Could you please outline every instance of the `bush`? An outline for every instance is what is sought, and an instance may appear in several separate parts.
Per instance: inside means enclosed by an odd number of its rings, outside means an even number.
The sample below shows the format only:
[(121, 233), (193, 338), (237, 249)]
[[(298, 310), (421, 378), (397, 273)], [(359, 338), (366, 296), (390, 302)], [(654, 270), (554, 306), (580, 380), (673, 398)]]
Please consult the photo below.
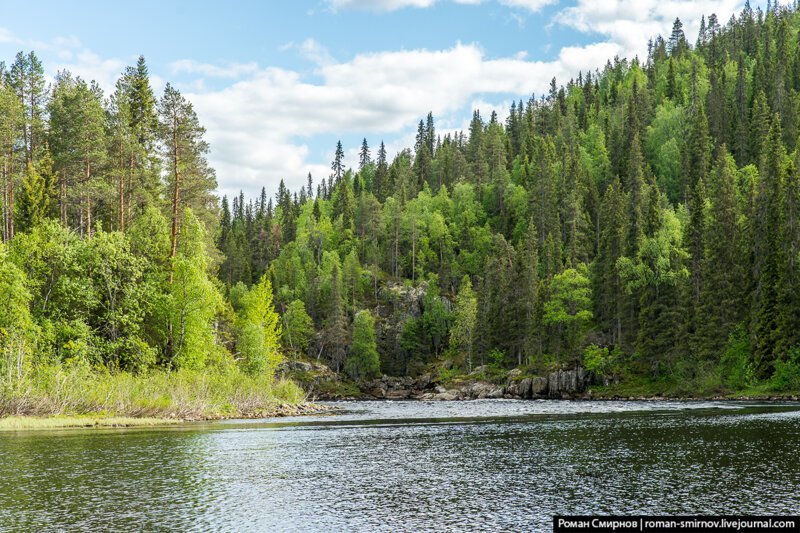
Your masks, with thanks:
[(734, 390), (740, 390), (745, 388), (754, 384), (756, 380), (753, 367), (750, 358), (750, 343), (749, 336), (744, 327), (740, 326), (729, 336), (725, 349), (721, 358), (719, 367), (721, 380), (725, 386)]
[(600, 347), (594, 344), (585, 347), (583, 358), (583, 366), (589, 371), (601, 375), (607, 374), (610, 370), (612, 362), (612, 358), (607, 347)]
[(789, 391), (796, 391), (800, 390), (800, 347), (796, 347), (791, 351), (787, 360), (780, 360), (775, 362), (775, 370), (772, 377), (769, 382), (769, 389), (782, 392)]

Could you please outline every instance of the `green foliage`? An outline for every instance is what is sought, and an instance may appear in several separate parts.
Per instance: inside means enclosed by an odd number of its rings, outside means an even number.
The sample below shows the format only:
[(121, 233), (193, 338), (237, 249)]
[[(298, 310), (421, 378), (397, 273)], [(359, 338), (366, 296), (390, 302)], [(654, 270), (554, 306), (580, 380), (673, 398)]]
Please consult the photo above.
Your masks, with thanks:
[(453, 312), (453, 325), (450, 331), (450, 345), (453, 347), (466, 354), (466, 367), (467, 371), (471, 371), (473, 362), (473, 352), (474, 340), (477, 318), (477, 299), (468, 276), (463, 276)]
[(25, 286), (25, 274), (7, 258), (7, 253), (4, 246), (0, 243), (0, 301), (4, 302), (0, 309), (0, 379), (10, 380), (14, 374), (18, 377), (24, 372), (29, 361), (30, 353), (35, 337), (35, 330), (28, 307), (31, 297)]
[(603, 375), (609, 373), (613, 362), (612, 355), (607, 347), (600, 347), (594, 344), (585, 347), (583, 355), (583, 365), (588, 371)]
[(305, 400), (305, 395), (295, 383), (274, 380), (271, 376), (245, 374), (234, 367), (227, 371), (199, 371), (181, 370), (169, 372), (158, 371), (142, 374), (96, 370), (82, 363), (60, 365), (42, 364), (28, 372), (10, 386), (0, 386), (0, 416), (82, 415), (89, 414), (140, 417), (156, 417), (186, 419), (232, 417), (272, 416), (282, 404), (296, 404)]
[(30, 162), (27, 166), (22, 183), (19, 200), (16, 205), (17, 213), (16, 212), (18, 229), (23, 230), (32, 228), (41, 223), (48, 215), (50, 211), (50, 191), (47, 190), (47, 184), (38, 171), (34, 167)]
[(514, 102), (504, 124), (475, 112), (465, 133), (436, 132), (432, 113), (418, 125), (416, 144), (389, 161), (382, 142), (375, 161), (364, 138), (357, 171), (345, 167), (345, 148), (338, 143), (330, 177), (291, 192), (282, 181), (273, 199), (265, 188), (256, 199), (213, 197), (216, 178), (206, 159), (210, 147), (191, 103), (170, 84), (156, 103), (143, 57), (126, 70), (107, 99), (98, 86), (62, 71), (47, 90), (43, 67), (34, 54), (18, 54), (0, 87), (0, 148), (3, 287), (9, 299), (3, 343), (18, 376), (41, 364), (79, 364), (145, 374), (156, 368), (208, 371), (238, 368), (270, 376), (281, 351), (316, 354), (337, 370), (347, 369), (364, 327), (358, 311), (368, 310), (381, 326), (375, 347), (384, 370), (400, 373), (423, 371), (445, 355), (468, 369), (489, 359), (498, 371), (525, 364), (540, 371), (583, 363), (601, 373), (642, 382), (643, 390), (742, 390), (751, 387), (793, 387), (793, 349), (800, 341), (800, 153), (797, 149), (800, 56), (789, 52), (800, 24), (796, 6), (757, 16), (750, 9), (690, 45), (678, 20), (668, 40), (656, 39), (643, 60), (614, 59), (600, 72), (586, 73), (560, 87), (555, 79), (544, 101)]
[(369, 311), (363, 310), (356, 314), (353, 327), (353, 339), (350, 354), (345, 363), (345, 369), (350, 377), (356, 380), (369, 379), (380, 375), (380, 364), (375, 335), (375, 324), (374, 319)]
[(795, 350), (794, 355), (791, 360), (781, 361), (776, 361), (775, 366), (775, 371), (769, 382), (770, 389), (781, 392), (788, 391), (797, 391), (800, 387), (800, 358)]
[(242, 306), (237, 316), (236, 322), (237, 328), (237, 351), (243, 359), (244, 368), (251, 374), (261, 374), (272, 376), (277, 366), (282, 361), (282, 354), (280, 348), (280, 342), (282, 329), (279, 314), (274, 310), (272, 287), (270, 280), (265, 275), (260, 282), (251, 288), (249, 292), (242, 297)]
[(719, 367), (723, 384), (732, 390), (741, 390), (754, 384), (756, 380), (753, 365), (750, 356), (751, 349), (749, 335), (745, 328), (740, 327), (730, 334), (721, 358)]
[(313, 321), (306, 311), (304, 303), (300, 300), (294, 300), (288, 306), (283, 315), (282, 328), (282, 344), (284, 349), (292, 351), (296, 353), (306, 353), (311, 339), (314, 333), (314, 326)]
[(591, 310), (591, 293), (587, 267), (581, 263), (576, 269), (570, 268), (553, 277), (549, 287), (550, 297), (544, 305), (543, 323), (556, 329), (563, 343), (560, 352), (567, 357), (573, 357), (591, 325), (593, 314)]

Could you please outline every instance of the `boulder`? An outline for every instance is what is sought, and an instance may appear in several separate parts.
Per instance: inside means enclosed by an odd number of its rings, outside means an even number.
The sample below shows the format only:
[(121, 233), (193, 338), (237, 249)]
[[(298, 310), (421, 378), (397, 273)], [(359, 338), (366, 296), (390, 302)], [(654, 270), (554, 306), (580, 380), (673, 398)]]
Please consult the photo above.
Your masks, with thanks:
[(409, 399), (411, 396), (411, 391), (407, 389), (391, 389), (386, 392), (385, 397), (387, 399), (392, 400)]
[(531, 398), (532, 378), (524, 378), (516, 384), (516, 395), (524, 399)]
[(548, 378), (542, 377), (536, 377), (531, 379), (531, 396), (541, 396), (547, 393), (548, 386)]
[(438, 393), (434, 395), (433, 399), (438, 400), (445, 401), (449, 401), (458, 400), (462, 399), (462, 393), (457, 390), (448, 390), (442, 393)]

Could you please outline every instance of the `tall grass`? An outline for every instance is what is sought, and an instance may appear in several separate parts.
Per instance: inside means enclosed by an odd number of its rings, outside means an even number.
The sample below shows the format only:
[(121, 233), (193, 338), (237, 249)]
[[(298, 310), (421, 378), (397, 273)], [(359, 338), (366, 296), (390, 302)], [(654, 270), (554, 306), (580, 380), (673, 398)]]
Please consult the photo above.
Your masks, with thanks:
[(282, 404), (299, 404), (306, 398), (301, 388), (289, 381), (276, 381), (267, 376), (251, 376), (236, 370), (209, 372), (181, 370), (172, 372), (156, 371), (136, 375), (124, 372), (112, 372), (92, 369), (84, 365), (43, 365), (30, 370), (15, 380), (0, 380), (0, 416), (38, 416), (95, 414), (120, 416), (194, 419), (242, 416), (247, 417), (271, 414)]

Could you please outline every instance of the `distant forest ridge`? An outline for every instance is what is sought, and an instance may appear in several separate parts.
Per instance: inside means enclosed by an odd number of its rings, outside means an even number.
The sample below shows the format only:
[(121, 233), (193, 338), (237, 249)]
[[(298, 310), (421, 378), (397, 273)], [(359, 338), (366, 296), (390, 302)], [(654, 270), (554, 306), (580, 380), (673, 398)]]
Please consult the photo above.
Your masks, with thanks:
[[(618, 58), (561, 86), (553, 79), (547, 96), (514, 102), (504, 123), (475, 111), (467, 132), (439, 136), (432, 113), (419, 122), (415, 146), (389, 160), (383, 143), (374, 151), (364, 139), (357, 169), (344, 168), (342, 143), (337, 144), (329, 176), (292, 192), (281, 182), (276, 197), (216, 199), (216, 178), (205, 157), (209, 147), (190, 103), (168, 84), (160, 100), (153, 96), (144, 59), (125, 71), (112, 96), (64, 71), (48, 89), (36, 55), (20, 53), (10, 66), (0, 68), (0, 143), (3, 184), (3, 268), (10, 272), (0, 285), (25, 291), (0, 326), (25, 323), (23, 351), (60, 362), (75, 357), (122, 369), (233, 364), (272, 370), (280, 356), (317, 358), (355, 378), (418, 373), (442, 363), (465, 373), (480, 364), (506, 370), (519, 365), (533, 372), (581, 364), (601, 375), (701, 383), (720, 390), (739, 390), (764, 382), (780, 389), (800, 389), (800, 51), (797, 7), (750, 8), (749, 4), (723, 26), (714, 14), (703, 18), (695, 44), (688, 40), (677, 18), (667, 39), (655, 37), (644, 61)], [(134, 273), (100, 260), (116, 254), (139, 266)], [(259, 315), (267, 298), (279, 313), (276, 320)], [(266, 340), (251, 332), (272, 320)]]

